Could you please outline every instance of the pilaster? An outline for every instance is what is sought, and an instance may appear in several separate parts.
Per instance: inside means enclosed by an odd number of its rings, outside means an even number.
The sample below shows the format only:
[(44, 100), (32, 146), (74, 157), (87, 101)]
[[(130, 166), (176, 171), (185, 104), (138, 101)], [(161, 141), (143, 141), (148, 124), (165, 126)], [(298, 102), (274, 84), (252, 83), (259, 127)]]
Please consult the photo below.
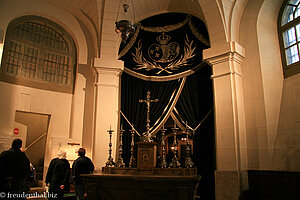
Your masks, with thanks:
[(111, 128), (114, 132), (112, 135), (112, 156), (115, 162), (117, 134), (119, 103), (120, 94), (119, 90), (120, 86), (120, 76), (123, 70), (123, 64), (121, 61), (117, 62), (113, 62), (108, 65), (107, 61), (103, 62), (100, 58), (95, 58), (94, 63), (94, 68), (97, 73), (97, 77), (95, 85), (96, 94), (95, 101), (95, 118), (94, 133), (93, 160), (97, 170), (101, 169), (105, 164), (108, 158), (109, 139), (109, 135), (107, 131)]
[[(243, 47), (235, 42), (230, 42), (216, 49), (209, 49), (204, 51), (204, 59), (213, 66), (213, 75), (210, 77), (213, 79), (214, 91), (214, 96), (216, 135), (216, 160), (217, 170), (215, 174), (216, 184), (216, 199), (232, 199), (238, 199), (240, 191), (247, 188), (247, 179), (242, 177), (242, 171), (247, 169), (247, 158), (246, 135), (244, 110), (244, 106), (242, 82), (242, 76), (241, 64), (245, 55)], [(238, 191), (232, 191), (229, 185), (235, 185), (234, 189)], [(231, 183), (229, 184), (224, 184), (224, 182)]]

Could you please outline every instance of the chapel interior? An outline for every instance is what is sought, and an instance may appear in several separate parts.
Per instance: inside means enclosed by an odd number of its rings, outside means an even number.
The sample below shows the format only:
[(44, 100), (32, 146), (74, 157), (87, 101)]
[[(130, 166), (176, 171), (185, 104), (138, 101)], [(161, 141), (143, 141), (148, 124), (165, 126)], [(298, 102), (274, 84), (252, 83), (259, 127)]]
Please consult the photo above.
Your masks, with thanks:
[[(300, 198), (300, 0), (0, 0), (0, 153), (10, 148), (12, 140), (19, 137), (23, 142), (22, 148), (36, 170), (36, 180), (31, 185), (32, 191), (45, 191), (45, 178), (49, 164), (59, 150), (64, 150), (71, 165), (77, 157), (77, 150), (83, 147), (95, 165), (95, 173), (83, 177), (88, 188), (89, 199), (144, 199), (190, 199), (211, 200), (280, 199), (295, 200)], [(65, 198), (70, 199), (75, 198), (71, 191)]]

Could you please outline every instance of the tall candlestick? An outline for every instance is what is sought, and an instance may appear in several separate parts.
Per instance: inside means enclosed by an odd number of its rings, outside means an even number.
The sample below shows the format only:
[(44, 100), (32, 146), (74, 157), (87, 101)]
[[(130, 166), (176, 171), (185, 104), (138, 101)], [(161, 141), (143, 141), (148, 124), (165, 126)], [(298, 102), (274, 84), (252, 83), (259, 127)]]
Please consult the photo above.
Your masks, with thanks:
[(176, 123), (174, 123), (174, 128), (171, 129), (173, 129), (174, 141), (173, 140), (174, 154), (172, 160), (169, 166), (171, 168), (180, 168), (180, 164), (177, 157), (177, 139), (176, 137), (178, 128), (176, 128)]
[(162, 148), (162, 159), (160, 163), (160, 167), (162, 168), (166, 168), (167, 166), (165, 151), (165, 140), (164, 142), (165, 138), (165, 133), (166, 129), (164, 129), (164, 124), (161, 130), (162, 134), (162, 140), (161, 144)]
[(189, 134), (190, 130), (187, 125), (187, 121), (186, 123), (186, 131), (187, 137), (186, 135), (187, 139), (187, 143), (186, 154), (187, 156), (185, 160), (185, 167), (188, 168), (194, 168), (195, 166), (195, 165), (192, 160), (190, 156), (190, 149), (189, 138)]
[(107, 131), (109, 134), (110, 139), (109, 144), (109, 157), (107, 162), (106, 163), (106, 167), (113, 167), (115, 163), (114, 164), (113, 159), (111, 155), (112, 150), (111, 146), (112, 148), (112, 141), (111, 143), (112, 133), (115, 131), (111, 130), (111, 128), (110, 126), (110, 130)]
[(119, 149), (118, 162), (117, 160), (116, 167), (125, 167), (125, 165), (123, 161), (122, 155), (123, 149), (122, 139), (124, 130), (123, 131), (122, 125), (121, 123), (120, 134)]
[(135, 167), (134, 160), (134, 154), (133, 156), (134, 150), (134, 132), (135, 132), (133, 129), (129, 132), (131, 132), (131, 139), (132, 137), (131, 146), (131, 155), (129, 165), (130, 169), (131, 168)]

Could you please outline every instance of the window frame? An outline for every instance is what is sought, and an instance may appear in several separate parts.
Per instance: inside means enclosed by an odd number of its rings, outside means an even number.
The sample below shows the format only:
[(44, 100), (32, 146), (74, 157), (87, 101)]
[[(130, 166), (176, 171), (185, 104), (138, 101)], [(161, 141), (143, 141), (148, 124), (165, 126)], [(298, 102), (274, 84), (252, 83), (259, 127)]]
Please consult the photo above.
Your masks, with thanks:
[[(14, 19), (10, 22), (7, 28), (5, 37), (4, 44), (2, 59), (0, 70), (0, 81), (2, 81), (10, 83), (34, 88), (67, 93), (74, 93), (74, 86), (76, 77), (77, 67), (77, 56), (76, 47), (74, 42), (72, 38), (64, 29), (54, 22), (42, 17), (36, 16), (25, 16)], [(30, 78), (20, 75), (20, 72), (15, 74), (7, 72), (9, 66), (6, 62), (7, 58), (9, 55), (9, 48), (6, 48), (6, 45), (11, 45), (13, 42), (22, 44), (24, 48), (25, 47), (36, 48), (38, 52), (36, 64), (36, 68), (35, 72), (36, 74), (34, 78)], [(54, 48), (42, 42), (31, 41), (27, 39), (20, 37), (15, 36), (13, 32), (18, 25), (28, 23), (36, 23), (41, 25), (45, 25), (46, 27), (51, 29), (60, 34), (61, 37), (65, 40), (68, 47), (68, 52)], [(46, 64), (46, 53), (56, 55), (70, 59), (67, 69), (69, 73), (70, 78), (68, 84), (64, 84), (57, 81), (50, 81), (43, 78), (44, 74), (48, 74), (45, 71), (47, 67), (50, 68)], [(54, 63), (54, 70), (57, 70), (57, 65), (61, 65), (58, 61)], [(57, 74), (53, 75), (53, 74), (48, 76), (54, 76), (56, 80), (58, 75)], [(20, 59), (19, 62), (23, 62), (25, 61)], [(20, 55), (25, 57), (25, 54)], [(21, 67), (20, 69), (26, 69)], [(64, 75), (64, 72), (60, 73)]]
[[(287, 23), (283, 25), (280, 24), (282, 24), (282, 20), (285, 9), (288, 4), (290, 0), (285, 0), (283, 3), (279, 12), (278, 19), (278, 33), (280, 50), (282, 63), (283, 68), (284, 78), (287, 78), (294, 75), (299, 73), (300, 71), (300, 39), (297, 42), (297, 33), (295, 33), (296, 35), (296, 44), (298, 51), (299, 60), (296, 62), (288, 65), (287, 63), (286, 54), (286, 49), (284, 45), (284, 38), (283, 33), (293, 27), (296, 28), (297, 25), (300, 25), (300, 16)], [(300, 37), (300, 35), (299, 34), (299, 39)]]

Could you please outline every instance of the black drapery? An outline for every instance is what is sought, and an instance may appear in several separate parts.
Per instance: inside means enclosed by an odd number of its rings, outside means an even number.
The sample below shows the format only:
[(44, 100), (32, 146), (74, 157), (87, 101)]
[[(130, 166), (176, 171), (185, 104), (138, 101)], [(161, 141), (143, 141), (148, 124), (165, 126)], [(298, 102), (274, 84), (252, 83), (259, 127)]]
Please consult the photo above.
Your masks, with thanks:
[(203, 122), (195, 132), (193, 138), (193, 142), (194, 150), (192, 158), (197, 167), (199, 173), (202, 177), (199, 188), (201, 198), (208, 199), (214, 195), (214, 178), (215, 160), (214, 147), (215, 149), (214, 140), (214, 112), (210, 110), (213, 109), (213, 92), (211, 76), (211, 67), (208, 65), (200, 69), (195, 73), (187, 78), (185, 85), (175, 107), (178, 113), (182, 119), (178, 121), (186, 122), (191, 128), (195, 129), (202, 120)]
[[(213, 93), (211, 75), (211, 67), (206, 65), (188, 77), (175, 106), (177, 113), (178, 121), (186, 123), (192, 128), (195, 129), (203, 120), (203, 123), (194, 131), (193, 141), (194, 151), (192, 156), (193, 160), (197, 167), (198, 173), (202, 175), (199, 188), (201, 196), (211, 197), (214, 193), (214, 183), (213, 181), (215, 165), (214, 146), (214, 112), (210, 112), (213, 107)], [(162, 82), (145, 81), (134, 77), (123, 72), (122, 77), (122, 86), (121, 99), (122, 97), (121, 110), (130, 122), (140, 134), (146, 131), (146, 103), (139, 103), (139, 99), (145, 99), (147, 90), (151, 91), (151, 99), (159, 98), (159, 102), (155, 103), (151, 103), (151, 113), (150, 117), (151, 125), (158, 119), (166, 106), (172, 94), (180, 85), (181, 81), (180, 79), (172, 81)], [(125, 163), (129, 163), (131, 136), (129, 132), (131, 128), (130, 126), (122, 116), (121, 121), (123, 128), (128, 131), (124, 133), (123, 142), (124, 145), (123, 150), (124, 152), (123, 157)], [(140, 141), (140, 139), (135, 133), (135, 142)]]
[[(146, 81), (134, 77), (123, 72), (121, 80), (122, 85), (121, 88), (121, 110), (124, 115), (137, 131), (141, 136), (146, 130), (146, 118), (147, 108), (145, 103), (139, 103), (139, 99), (145, 100), (147, 91), (151, 91), (151, 99), (159, 99), (159, 102), (151, 103), (150, 110), (150, 121), (151, 127), (161, 117), (165, 109), (168, 105), (170, 100), (176, 100), (171, 98), (174, 93), (177, 93), (179, 88), (182, 83), (183, 79), (179, 79), (171, 81), (159, 82), (150, 81)], [(131, 135), (127, 133), (128, 134), (124, 134), (124, 161), (129, 160), (130, 156), (126, 155), (130, 152)], [(127, 122), (124, 117), (121, 117), (121, 123), (124, 130), (131, 130), (132, 128)], [(141, 139), (135, 133), (136, 141), (138, 141)]]

